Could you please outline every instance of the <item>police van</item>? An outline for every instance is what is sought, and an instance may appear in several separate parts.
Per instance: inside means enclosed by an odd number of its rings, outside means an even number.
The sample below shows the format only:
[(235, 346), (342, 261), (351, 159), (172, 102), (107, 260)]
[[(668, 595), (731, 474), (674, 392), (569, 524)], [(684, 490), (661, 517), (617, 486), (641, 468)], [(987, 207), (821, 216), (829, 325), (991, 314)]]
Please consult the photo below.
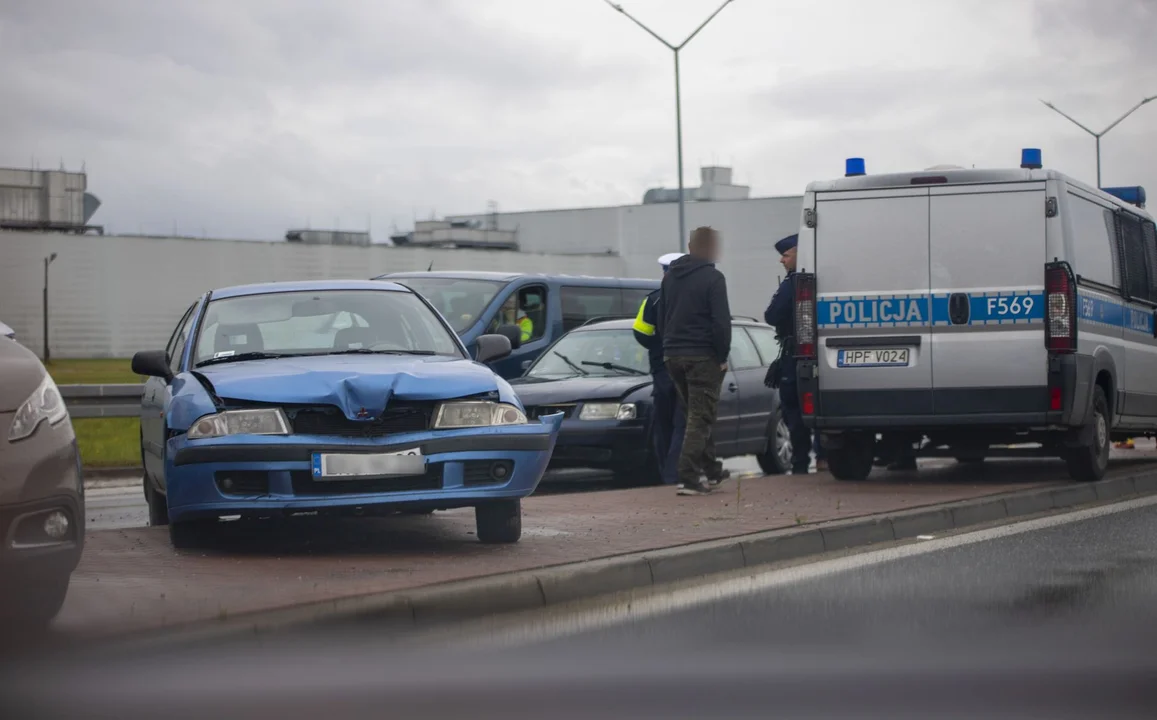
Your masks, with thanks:
[(806, 424), (820, 432), (835, 477), (857, 481), (869, 475), (882, 443), (893, 437), (914, 445), (918, 454), (978, 463), (987, 457), (1031, 454), (1063, 457), (1074, 480), (1095, 481), (1106, 473), (1112, 439), (1157, 433), (1157, 238), (1153, 219), (1144, 209), (1144, 188), (1095, 188), (1040, 166), (1040, 150), (1023, 150), (1020, 169), (983, 170), (943, 167), (921, 172), (866, 175), (862, 158), (849, 159), (845, 178), (813, 183), (806, 189), (797, 258), (796, 317), (800, 401)]

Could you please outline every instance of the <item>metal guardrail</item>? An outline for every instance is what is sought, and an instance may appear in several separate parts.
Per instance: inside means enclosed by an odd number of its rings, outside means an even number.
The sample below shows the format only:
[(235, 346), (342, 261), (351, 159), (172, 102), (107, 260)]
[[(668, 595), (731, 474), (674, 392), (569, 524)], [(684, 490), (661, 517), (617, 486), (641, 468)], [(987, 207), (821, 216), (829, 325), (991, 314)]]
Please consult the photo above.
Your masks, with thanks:
[(74, 384), (58, 386), (71, 418), (139, 417), (141, 409), (141, 398), (143, 391), (143, 384)]

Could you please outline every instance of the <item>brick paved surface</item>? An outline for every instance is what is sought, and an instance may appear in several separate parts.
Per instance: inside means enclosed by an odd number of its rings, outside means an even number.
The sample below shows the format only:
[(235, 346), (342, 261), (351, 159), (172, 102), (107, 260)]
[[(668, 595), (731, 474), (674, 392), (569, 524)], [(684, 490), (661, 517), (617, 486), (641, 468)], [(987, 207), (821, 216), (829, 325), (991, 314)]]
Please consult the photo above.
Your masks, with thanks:
[[(115, 634), (316, 601), (549, 566), (811, 523), (947, 502), (1067, 481), (1061, 463), (1040, 461), (994, 461), (979, 467), (948, 466), (913, 474), (877, 473), (866, 483), (840, 483), (825, 475), (748, 478), (728, 481), (713, 496), (680, 498), (671, 487), (536, 497), (524, 501), (523, 541), (514, 546), (483, 546), (475, 540), (472, 510), (452, 511), (425, 517), (394, 517), (361, 519), (299, 518), (276, 522), (223, 524), (219, 539), (206, 550), (177, 552), (170, 547), (165, 528), (92, 531), (56, 627), (63, 635)], [(1114, 472), (1128, 471), (1132, 463), (1115, 466)]]

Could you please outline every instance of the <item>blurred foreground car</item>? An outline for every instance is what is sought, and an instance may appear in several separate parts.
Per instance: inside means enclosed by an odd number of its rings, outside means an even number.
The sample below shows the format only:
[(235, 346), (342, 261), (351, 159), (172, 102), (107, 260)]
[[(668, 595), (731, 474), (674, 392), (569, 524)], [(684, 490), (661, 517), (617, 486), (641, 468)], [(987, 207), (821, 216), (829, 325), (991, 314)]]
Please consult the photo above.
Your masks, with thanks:
[(376, 281), (319, 281), (252, 285), (211, 291), (192, 304), (176, 327), (166, 349), (138, 353), (133, 359), (133, 371), (149, 377), (142, 396), (141, 445), (151, 525), (168, 525), (174, 547), (196, 546), (223, 516), (268, 517), (312, 511), (357, 513), (379, 509), (419, 512), (473, 506), (479, 540), (488, 543), (516, 542), (521, 534), (521, 499), (535, 490), (548, 464), (562, 415), (529, 422), (513, 389), (484, 363), (506, 357), (512, 348), (506, 336), (479, 337), (476, 359), (472, 361), (455, 333), (423, 297), (399, 284)]
[[(653, 408), (647, 351), (633, 338), (632, 320), (615, 319), (589, 323), (564, 335), (538, 358), (522, 377), (511, 382), (532, 418), (562, 412), (565, 417), (551, 462), (551, 468), (579, 467), (612, 470), (619, 485), (649, 484), (659, 480), (651, 433)], [(714, 432), (717, 455), (722, 458), (754, 454), (766, 474), (784, 474), (790, 469), (791, 444), (776, 390), (767, 388), (763, 382), (768, 367), (780, 351), (772, 328), (756, 321), (736, 318), (732, 324), (732, 345), (719, 403), (718, 419)]]
[(22, 624), (45, 625), (57, 614), (65, 599), (71, 574), (80, 560), (84, 538), (84, 502), (80, 458), (70, 418), (59, 391), (37, 356), (13, 340), (0, 336), (0, 541), (0, 625)]

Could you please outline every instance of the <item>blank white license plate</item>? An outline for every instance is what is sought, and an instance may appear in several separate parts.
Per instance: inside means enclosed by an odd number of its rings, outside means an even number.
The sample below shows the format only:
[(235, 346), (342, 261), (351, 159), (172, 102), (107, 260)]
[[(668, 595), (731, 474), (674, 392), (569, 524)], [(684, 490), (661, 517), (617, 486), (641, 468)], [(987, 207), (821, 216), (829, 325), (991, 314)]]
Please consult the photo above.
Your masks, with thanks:
[(861, 367), (906, 367), (910, 365), (910, 348), (866, 348), (864, 349), (844, 349), (838, 351), (837, 364), (840, 368)]
[(425, 473), (425, 459), (418, 447), (400, 452), (371, 454), (365, 453), (350, 454), (314, 453), (312, 459), (312, 474), (315, 480), (336, 480), (356, 478), (367, 478), (420, 475)]

